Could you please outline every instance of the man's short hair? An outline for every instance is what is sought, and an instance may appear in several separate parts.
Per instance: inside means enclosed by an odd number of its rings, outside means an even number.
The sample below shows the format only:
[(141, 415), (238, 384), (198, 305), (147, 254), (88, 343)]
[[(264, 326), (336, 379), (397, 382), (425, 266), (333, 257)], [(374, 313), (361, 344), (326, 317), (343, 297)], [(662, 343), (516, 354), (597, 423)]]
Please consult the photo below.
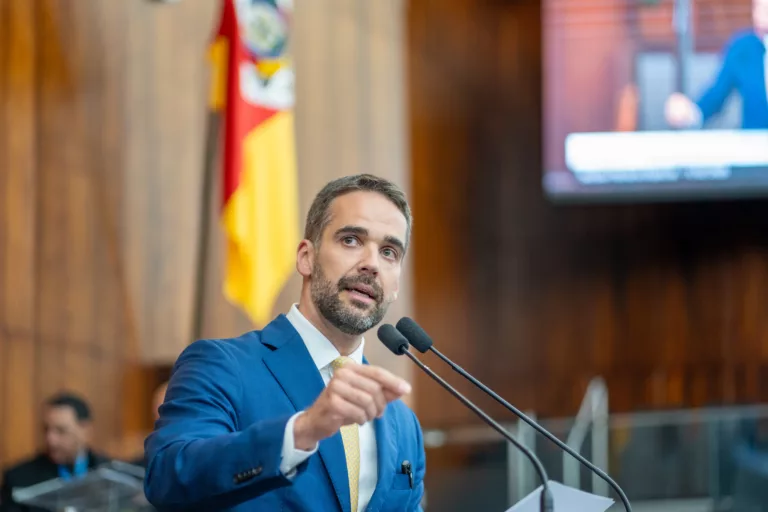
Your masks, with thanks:
[(56, 395), (48, 399), (46, 403), (48, 407), (68, 407), (72, 409), (78, 422), (90, 421), (92, 417), (90, 408), (88, 404), (84, 399), (77, 395), (72, 393), (65, 392)]
[(335, 199), (346, 194), (359, 191), (379, 193), (395, 205), (404, 216), (407, 222), (406, 247), (409, 241), (412, 223), (412, 215), (404, 192), (394, 183), (383, 178), (368, 174), (357, 174), (359, 175), (346, 176), (332, 181), (325, 185), (321, 191), (317, 194), (309, 210), (306, 221), (304, 238), (311, 241), (316, 245), (319, 245), (324, 230), (330, 221), (330, 207)]

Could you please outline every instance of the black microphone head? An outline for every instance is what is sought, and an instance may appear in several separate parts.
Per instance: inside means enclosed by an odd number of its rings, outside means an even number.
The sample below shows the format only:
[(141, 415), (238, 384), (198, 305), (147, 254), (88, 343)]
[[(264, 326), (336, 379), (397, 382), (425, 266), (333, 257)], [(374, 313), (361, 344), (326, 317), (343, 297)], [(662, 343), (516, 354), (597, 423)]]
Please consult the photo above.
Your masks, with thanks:
[(379, 338), (390, 351), (397, 355), (401, 355), (408, 351), (409, 342), (392, 324), (384, 324), (379, 327), (377, 333)]
[(402, 317), (395, 327), (403, 334), (410, 344), (420, 352), (425, 353), (432, 347), (433, 343), (430, 337), (415, 321), (408, 317)]

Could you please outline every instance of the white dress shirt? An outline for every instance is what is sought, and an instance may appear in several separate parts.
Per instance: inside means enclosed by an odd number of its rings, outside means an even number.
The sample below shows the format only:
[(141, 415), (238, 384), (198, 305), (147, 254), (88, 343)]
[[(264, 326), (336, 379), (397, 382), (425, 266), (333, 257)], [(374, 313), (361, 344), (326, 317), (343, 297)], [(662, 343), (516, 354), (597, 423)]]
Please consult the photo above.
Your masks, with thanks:
[[(332, 374), (331, 362), (341, 355), (331, 342), (307, 320), (294, 304), (286, 316), (303, 340), (326, 386), (330, 381)], [(368, 422), (359, 427), (360, 466), (358, 500), (358, 511), (363, 512), (371, 498), (376, 486), (378, 473), (376, 436), (373, 422)], [(285, 430), (280, 470), (288, 478), (295, 476), (297, 466), (317, 451), (318, 445), (311, 451), (304, 451), (295, 448), (294, 443), (293, 426), (296, 418), (303, 412), (299, 412), (290, 418)], [(359, 346), (349, 357), (358, 364), (362, 364), (363, 360), (364, 339)]]

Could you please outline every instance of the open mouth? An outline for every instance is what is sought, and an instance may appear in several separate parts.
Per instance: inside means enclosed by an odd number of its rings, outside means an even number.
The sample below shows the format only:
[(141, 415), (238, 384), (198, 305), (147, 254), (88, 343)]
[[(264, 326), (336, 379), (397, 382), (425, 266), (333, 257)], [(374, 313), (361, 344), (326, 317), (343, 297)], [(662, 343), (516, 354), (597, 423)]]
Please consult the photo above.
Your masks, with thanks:
[(369, 286), (361, 284), (357, 284), (347, 288), (347, 292), (349, 293), (351, 297), (357, 300), (365, 302), (376, 302), (377, 298), (377, 294), (373, 288)]

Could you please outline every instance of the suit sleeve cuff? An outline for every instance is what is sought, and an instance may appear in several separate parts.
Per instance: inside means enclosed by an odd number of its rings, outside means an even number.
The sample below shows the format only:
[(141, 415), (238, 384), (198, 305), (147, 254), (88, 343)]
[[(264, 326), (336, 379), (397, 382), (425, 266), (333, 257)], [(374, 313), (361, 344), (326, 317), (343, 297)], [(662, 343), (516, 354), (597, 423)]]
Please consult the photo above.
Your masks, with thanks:
[(296, 475), (296, 468), (318, 450), (318, 444), (310, 451), (306, 451), (295, 448), (294, 429), (295, 420), (304, 412), (302, 411), (292, 416), (287, 423), (284, 433), (280, 471), (286, 478), (291, 479)]

